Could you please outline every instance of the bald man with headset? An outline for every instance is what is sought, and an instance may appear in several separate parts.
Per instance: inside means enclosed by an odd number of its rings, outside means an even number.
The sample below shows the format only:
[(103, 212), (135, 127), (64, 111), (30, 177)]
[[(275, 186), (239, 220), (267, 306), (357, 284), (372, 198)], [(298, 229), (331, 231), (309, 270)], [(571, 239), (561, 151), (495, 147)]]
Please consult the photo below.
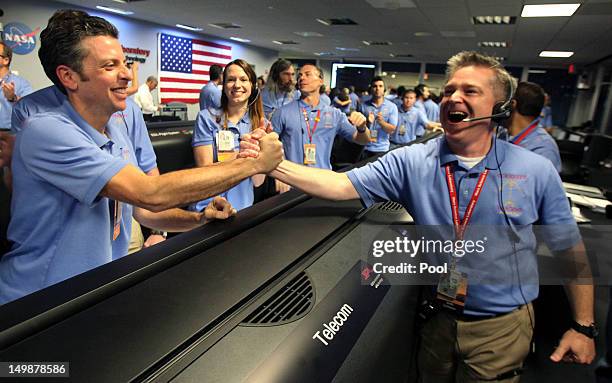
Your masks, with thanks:
[[(361, 199), (367, 205), (388, 200), (402, 203), (417, 225), (447, 226), (454, 242), (478, 233), (476, 225), (499, 231), (503, 236), (490, 239), (483, 254), (459, 259), (456, 253), (444, 254), (449, 271), (440, 275), (438, 284), (431, 291), (433, 309), (422, 327), (418, 363), (423, 382), (465, 381), (470, 382), (493, 381), (517, 382), (522, 369), (523, 360), (528, 353), (534, 324), (531, 302), (539, 295), (534, 224), (538, 223), (548, 234), (544, 239), (555, 255), (576, 262), (586, 262), (585, 251), (577, 226), (571, 214), (559, 176), (550, 161), (527, 150), (495, 138), (493, 121), (509, 117), (514, 81), (495, 59), (476, 52), (462, 52), (449, 59), (441, 109), (441, 121), (445, 133), (443, 137), (421, 144), (396, 149), (374, 162), (344, 173), (308, 168), (284, 160), (271, 175), (314, 196), (334, 200)], [(575, 323), (565, 333), (550, 359), (555, 362), (591, 363), (595, 355), (594, 338), (597, 334), (593, 306), (593, 286), (588, 263), (584, 263), (583, 275), (565, 284)], [(258, 131), (242, 142), (242, 157), (255, 155), (262, 132)], [(460, 296), (459, 285), (466, 286), (466, 295)], [(490, 278), (501, 283), (484, 283), (482, 279)], [(470, 262), (476, 267), (468, 269)]]

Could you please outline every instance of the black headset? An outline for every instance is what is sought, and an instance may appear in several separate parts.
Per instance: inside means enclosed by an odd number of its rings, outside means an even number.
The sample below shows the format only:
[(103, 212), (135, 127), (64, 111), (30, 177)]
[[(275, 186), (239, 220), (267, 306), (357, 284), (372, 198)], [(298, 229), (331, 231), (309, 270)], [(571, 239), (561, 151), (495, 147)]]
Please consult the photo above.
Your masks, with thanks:
[(513, 80), (509, 73), (503, 73), (507, 78), (508, 82), (508, 86), (510, 91), (507, 99), (503, 102), (499, 102), (495, 104), (492, 110), (492, 115), (491, 119), (498, 124), (502, 123), (511, 116), (512, 112), (512, 106), (511, 102), (514, 97), (515, 91), (516, 91)]

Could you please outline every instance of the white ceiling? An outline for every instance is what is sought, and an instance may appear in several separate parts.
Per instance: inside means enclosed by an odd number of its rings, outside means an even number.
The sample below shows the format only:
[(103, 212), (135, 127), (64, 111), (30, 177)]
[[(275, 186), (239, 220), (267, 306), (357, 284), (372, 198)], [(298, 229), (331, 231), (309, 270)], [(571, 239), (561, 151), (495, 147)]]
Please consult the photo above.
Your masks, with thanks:
[[(170, 26), (179, 23), (202, 27), (205, 34), (226, 38), (234, 36), (251, 39), (250, 45), (277, 50), (285, 57), (306, 58), (316, 57), (314, 52), (333, 52), (333, 56), (319, 57), (327, 59), (360, 59), (364, 60), (445, 62), (452, 54), (465, 49), (478, 50), (506, 58), (505, 65), (564, 66), (573, 63), (580, 65), (591, 64), (612, 55), (612, 0), (581, 0), (582, 5), (572, 17), (521, 18), (520, 13), (524, 4), (569, 3), (578, 1), (550, 0), (310, 0), (303, 1), (285, 0), (140, 0), (124, 4), (111, 0), (68, 0), (62, 2), (90, 8), (100, 4), (136, 12), (129, 17)], [(487, 26), (471, 24), (471, 16), (506, 15), (518, 17), (515, 25)], [(539, 58), (538, 53), (543, 50), (573, 50), (575, 55), (568, 59)], [(359, 24), (351, 26), (326, 26), (316, 21), (317, 18), (350, 18)], [(510, 48), (478, 48), (478, 41), (509, 41)], [(241, 25), (241, 29), (222, 30), (207, 25), (220, 22), (231, 22)], [(366, 46), (361, 40), (391, 41), (392, 46)], [(470, 32), (474, 37), (443, 37), (442, 32)], [(323, 37), (301, 37), (293, 32), (319, 32)], [(273, 40), (295, 40), (299, 45), (279, 46)], [(415, 58), (396, 60), (390, 54), (412, 54)], [(339, 51), (336, 47), (357, 48), (356, 52)], [(416, 37), (415, 32), (430, 32), (430, 36)], [(413, 6), (391, 9), (401, 5)], [(384, 6), (375, 8), (372, 4)]]

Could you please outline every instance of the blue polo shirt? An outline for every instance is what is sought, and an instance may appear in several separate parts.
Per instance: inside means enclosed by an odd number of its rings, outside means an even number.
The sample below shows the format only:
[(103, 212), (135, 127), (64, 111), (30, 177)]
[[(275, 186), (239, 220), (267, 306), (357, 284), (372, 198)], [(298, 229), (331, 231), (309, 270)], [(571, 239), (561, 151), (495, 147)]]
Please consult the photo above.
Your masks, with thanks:
[[(0, 84), (4, 82), (9, 83), (13, 82), (15, 86), (15, 94), (19, 97), (23, 97), (29, 94), (33, 91), (31, 86), (28, 81), (21, 77), (10, 72), (0, 80)], [(11, 115), (14, 103), (8, 101), (0, 88), (0, 129), (8, 130), (11, 126)]]
[[(407, 111), (401, 106), (399, 110), (397, 127), (390, 139), (394, 144), (405, 144), (414, 141), (418, 135), (418, 138), (424, 134), (425, 127), (429, 122), (422, 110), (412, 107)], [(405, 134), (401, 134), (405, 129)]]
[(439, 115), (440, 113), (439, 105), (434, 102), (433, 100), (429, 99), (423, 103), (423, 104), (427, 118), (431, 121), (438, 122), (440, 121)]
[(353, 92), (349, 93), (349, 95), (351, 102), (350, 106), (351, 110), (352, 111), (356, 111), (358, 110), (359, 100), (359, 96)]
[(282, 92), (275, 92), (268, 88), (265, 88), (262, 92), (262, 101), (263, 105), (264, 113), (267, 119), (271, 119), (274, 112), (278, 109), (287, 104), (300, 99), (301, 94), (298, 89), (290, 93)]
[[(108, 124), (120, 129), (126, 130), (134, 149), (139, 168), (146, 173), (157, 167), (156, 156), (152, 146), (145, 122), (140, 109), (131, 98), (126, 99), (126, 109), (113, 114), (109, 120)], [(35, 92), (18, 101), (13, 109), (11, 127), (12, 134), (16, 134), (21, 131), (27, 118), (35, 114), (53, 112), (63, 113), (74, 110), (69, 103), (66, 95), (61, 92), (57, 87), (53, 85)]]
[[(382, 112), (383, 118), (386, 122), (392, 124), (393, 126), (397, 126), (398, 120), (398, 111), (397, 107), (393, 102), (383, 98), (383, 103), (379, 106), (374, 105), (371, 99), (361, 104), (361, 111), (367, 119), (370, 112), (372, 112), (376, 118), (379, 112)], [(390, 145), (389, 134), (383, 130), (376, 120), (375, 120), (370, 129), (370, 131), (377, 130), (377, 141), (368, 143), (365, 147), (365, 149), (371, 152), (385, 152), (389, 150)]]
[(28, 118), (23, 130), (17, 135), (12, 162), (13, 180), (12, 217), (8, 230), (8, 237), (13, 243), (11, 250), (0, 259), (0, 303), (4, 303), (76, 275), (126, 255), (130, 237), (132, 210), (130, 205), (121, 202), (121, 235), (113, 241), (113, 222), (114, 202), (100, 196), (100, 192), (110, 179), (129, 163), (136, 164), (135, 153), (126, 129), (109, 123), (106, 128), (106, 136), (94, 129), (71, 108), (67, 108), (64, 113), (54, 112), (39, 113)]
[[(213, 154), (213, 161), (218, 163), (218, 153), (216, 137), (217, 134), (224, 124), (224, 117), (215, 115), (208, 110), (203, 110), (199, 112), (193, 134), (192, 143), (192, 147), (212, 145)], [(252, 206), (254, 198), (253, 185), (251, 177), (250, 176), (220, 195), (227, 199), (237, 211)], [(251, 122), (248, 113), (246, 113), (236, 125), (230, 121), (227, 122), (227, 129), (234, 133), (234, 150), (239, 152), (239, 138), (243, 135), (251, 132)], [(203, 211), (213, 198), (208, 198), (190, 206), (190, 209), (194, 211)]]
[(323, 104), (321, 105), (329, 106), (331, 105), (331, 101), (328, 95), (324, 93), (320, 94), (320, 102)]
[[(544, 238), (552, 251), (570, 248), (580, 241), (580, 234), (573, 218), (558, 174), (550, 162), (542, 157), (517, 146), (499, 140), (482, 161), (468, 170), (450, 150), (443, 136), (430, 142), (400, 148), (391, 152), (374, 162), (347, 172), (348, 177), (366, 205), (388, 200), (400, 202), (412, 216), (417, 225), (453, 225), (451, 208), (444, 166), (449, 163), (453, 169), (457, 190), (460, 216), (463, 217), (479, 177), (485, 168), (490, 170), (470, 222), (470, 227), (475, 226), (508, 229), (505, 217), (498, 201), (503, 194), (504, 207), (512, 228), (522, 234), (514, 252), (510, 241), (503, 238), (490, 238), (485, 254), (461, 259), (457, 264), (459, 270), (468, 272), (468, 289), (465, 313), (475, 315), (483, 315), (508, 312), (536, 298), (538, 293), (537, 261), (535, 257), (536, 243), (531, 226), (536, 223), (550, 229), (550, 234)], [(483, 277), (500, 277), (500, 283), (470, 283)], [(520, 263), (520, 281), (516, 275)]]
[(200, 91), (200, 95), (199, 100), (200, 110), (209, 109), (207, 108), (217, 109), (221, 109), (221, 91), (215, 83), (210, 80)]
[(286, 105), (273, 114), (272, 125), (283, 144), (285, 159), (300, 164), (304, 164), (304, 144), (310, 143), (303, 111), (305, 109), (308, 117), (311, 129), (314, 129), (315, 119), (320, 110), (320, 120), (314, 132), (312, 141), (316, 146), (316, 164), (308, 166), (327, 169), (331, 169), (330, 159), (334, 138), (338, 134), (353, 143), (353, 135), (356, 129), (348, 120), (347, 116), (335, 107), (318, 105), (311, 107), (302, 100), (298, 100)]
[(552, 110), (550, 106), (544, 106), (541, 111), (540, 118), (540, 123), (539, 121), (538, 127), (546, 129), (547, 128), (549, 128), (553, 126), (552, 117)]
[[(550, 160), (554, 166), (557, 172), (561, 172), (562, 166), (558, 147), (554, 139), (541, 127), (538, 127), (532, 131), (520, 141), (517, 145), (542, 156)], [(528, 128), (529, 126), (515, 136), (510, 139), (510, 142), (516, 144), (515, 142)]]

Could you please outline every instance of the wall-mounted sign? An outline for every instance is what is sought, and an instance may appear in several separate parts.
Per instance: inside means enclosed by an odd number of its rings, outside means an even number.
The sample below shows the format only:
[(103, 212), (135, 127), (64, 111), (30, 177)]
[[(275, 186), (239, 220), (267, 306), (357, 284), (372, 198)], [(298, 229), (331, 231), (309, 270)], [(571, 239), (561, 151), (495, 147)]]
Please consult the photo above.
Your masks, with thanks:
[(141, 63), (145, 63), (150, 54), (150, 50), (140, 49), (142, 48), (136, 48), (126, 47), (122, 45), (122, 48), (128, 62), (130, 61), (132, 62), (137, 61)]
[(5, 25), (4, 28), (4, 43), (12, 49), (15, 54), (24, 55), (31, 53), (36, 48), (36, 34), (39, 32), (40, 28), (36, 28), (34, 31), (28, 26), (22, 23), (13, 22)]

